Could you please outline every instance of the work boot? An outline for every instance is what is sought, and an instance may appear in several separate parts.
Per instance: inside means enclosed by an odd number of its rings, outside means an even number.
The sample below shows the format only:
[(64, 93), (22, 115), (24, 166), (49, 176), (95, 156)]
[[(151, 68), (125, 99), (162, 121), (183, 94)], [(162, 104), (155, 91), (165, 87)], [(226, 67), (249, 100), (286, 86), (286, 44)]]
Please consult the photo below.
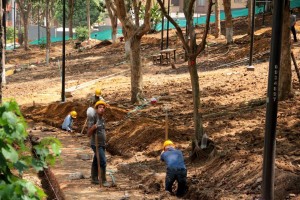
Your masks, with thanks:
[(98, 169), (92, 165), (91, 172), (91, 182), (94, 184), (99, 184), (98, 175)]
[(105, 187), (110, 187), (110, 185), (107, 181), (106, 176), (106, 169), (103, 169), (102, 167), (101, 171), (101, 175), (102, 185)]

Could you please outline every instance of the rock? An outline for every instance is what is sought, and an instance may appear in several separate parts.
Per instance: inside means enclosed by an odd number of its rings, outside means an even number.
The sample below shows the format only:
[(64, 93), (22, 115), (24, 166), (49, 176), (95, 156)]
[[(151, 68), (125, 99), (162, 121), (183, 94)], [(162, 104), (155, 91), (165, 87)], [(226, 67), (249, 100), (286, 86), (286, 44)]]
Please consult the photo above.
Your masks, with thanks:
[(258, 183), (262, 182), (262, 178), (261, 177), (257, 179), (256, 182), (257, 183)]
[(88, 154), (77, 154), (76, 158), (84, 160), (91, 160), (92, 156)]
[(71, 180), (75, 180), (84, 179), (84, 176), (82, 172), (77, 172), (69, 174), (69, 179)]

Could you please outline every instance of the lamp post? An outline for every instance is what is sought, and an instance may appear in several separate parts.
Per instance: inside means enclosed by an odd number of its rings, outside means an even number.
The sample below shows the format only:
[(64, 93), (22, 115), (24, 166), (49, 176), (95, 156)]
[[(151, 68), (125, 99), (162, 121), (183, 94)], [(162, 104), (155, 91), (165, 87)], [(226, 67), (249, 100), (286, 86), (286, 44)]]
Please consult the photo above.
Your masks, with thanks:
[(14, 18), (14, 22), (13, 20), (14, 26), (13, 24), (14, 28), (14, 45), (13, 43), (14, 47), (14, 51), (15, 49), (15, 45), (16, 39), (15, 41), (16, 37), (15, 39), (16, 30), (15, 25), (16, 27), (16, 21), (15, 23), (16, 19), (16, 4), (15, 0), (14, 1), (14, 13), (13, 14)]
[(62, 52), (62, 89), (61, 98), (62, 102), (65, 102), (65, 30), (66, 22), (65, 17), (66, 15), (65, 0), (63, 0), (63, 35)]
[(40, 22), (39, 20), (40, 16), (39, 18), (40, 14), (40, 0), (39, 0), (38, 11), (38, 44), (40, 44)]
[[(166, 45), (166, 49), (168, 49), (169, 45), (169, 20), (167, 20), (167, 38)], [(170, 0), (168, 0), (168, 15), (170, 15)]]
[[(163, 50), (163, 45), (164, 41), (163, 43), (164, 33), (164, 16), (162, 11), (162, 22), (161, 35), (161, 50)], [(163, 6), (165, 2), (164, 0), (163, 0)]]
[(265, 135), (264, 145), (263, 166), (262, 191), (262, 199), (269, 200), (274, 200), (274, 165), (275, 161), (276, 141), (277, 110), (278, 104), (278, 85), (281, 55), (281, 51), (283, 19), (283, 13), (284, 5), (285, 1), (279, 0), (274, 0), (274, 11), (272, 19), (272, 31), (271, 48), (269, 66), (269, 73), (268, 84), (267, 97)]

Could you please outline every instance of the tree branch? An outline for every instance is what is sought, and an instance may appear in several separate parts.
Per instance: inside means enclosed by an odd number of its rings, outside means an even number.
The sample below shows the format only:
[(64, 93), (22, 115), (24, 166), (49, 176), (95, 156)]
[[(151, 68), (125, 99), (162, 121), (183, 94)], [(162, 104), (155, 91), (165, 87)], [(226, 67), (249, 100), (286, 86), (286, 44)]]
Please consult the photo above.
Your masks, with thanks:
[(175, 20), (168, 15), (162, 1), (161, 0), (157, 0), (157, 1), (159, 4), (161, 8), (163, 15), (173, 24), (177, 31), (177, 35), (178, 35), (183, 45), (185, 50), (188, 52), (190, 51), (188, 44), (185, 40), (180, 26), (175, 22)]
[(206, 40), (209, 29), (210, 23), (210, 18), (212, 10), (212, 6), (213, 6), (212, 0), (209, 0), (209, 3), (206, 18), (205, 30), (203, 34), (201, 43), (198, 45), (197, 46), (196, 55), (201, 54), (199, 53), (205, 49)]

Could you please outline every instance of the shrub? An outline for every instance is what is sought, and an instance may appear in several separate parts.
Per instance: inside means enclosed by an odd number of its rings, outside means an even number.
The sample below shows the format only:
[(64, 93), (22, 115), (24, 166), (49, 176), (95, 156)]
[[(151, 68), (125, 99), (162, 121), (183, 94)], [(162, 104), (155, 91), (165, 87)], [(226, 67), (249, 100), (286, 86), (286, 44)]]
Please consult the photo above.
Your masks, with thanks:
[(1, 199), (41, 199), (46, 196), (42, 189), (36, 186), (32, 183), (21, 178), (24, 171), (33, 168), (37, 171), (40, 171), (47, 167), (47, 164), (54, 164), (55, 160), (60, 154), (60, 149), (61, 143), (55, 138), (43, 138), (40, 143), (32, 147), (37, 154), (37, 158), (31, 156), (31, 151), (25, 144), (26, 139), (28, 139), (28, 135), (26, 131), (26, 124), (24, 119), (16, 102), (12, 101), (3, 103), (0, 107), (0, 195)]
[(88, 31), (87, 27), (80, 27), (76, 28), (76, 36), (78, 40), (78, 41), (82, 42), (87, 39), (89, 38)]

